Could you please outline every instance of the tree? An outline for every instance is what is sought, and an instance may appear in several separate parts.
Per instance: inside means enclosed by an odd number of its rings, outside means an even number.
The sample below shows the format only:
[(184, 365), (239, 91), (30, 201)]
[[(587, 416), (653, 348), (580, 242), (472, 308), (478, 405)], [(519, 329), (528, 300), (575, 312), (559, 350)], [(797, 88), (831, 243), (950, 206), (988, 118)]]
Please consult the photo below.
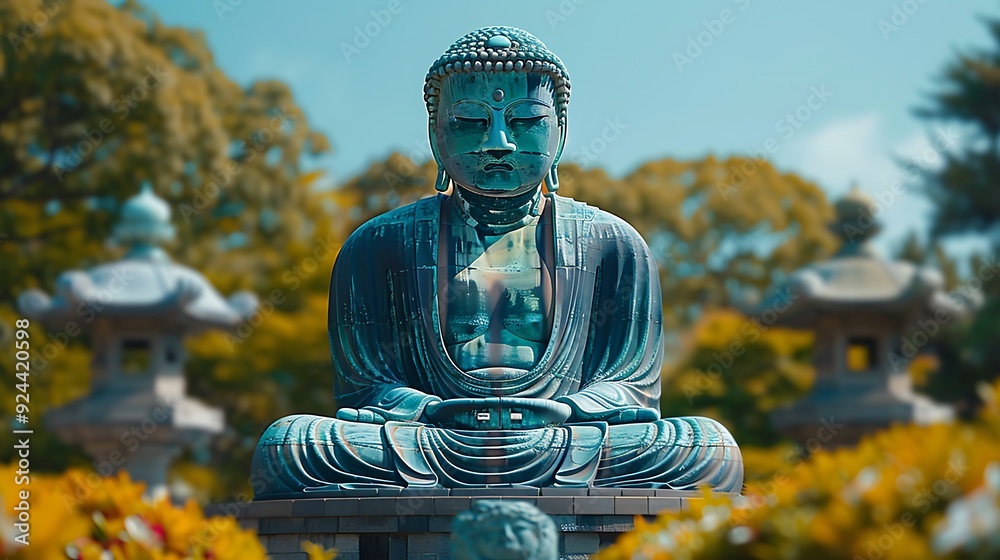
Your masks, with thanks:
[(972, 130), (976, 137), (966, 142), (962, 149), (944, 153), (946, 166), (939, 171), (926, 174), (925, 193), (935, 204), (934, 229), (935, 234), (946, 234), (988, 231), (1000, 224), (1000, 197), (996, 196), (997, 179), (1000, 175), (1000, 19), (986, 22), (994, 44), (991, 50), (983, 50), (961, 55), (946, 67), (942, 77), (943, 87), (930, 97), (930, 105), (916, 110), (917, 115), (926, 119), (958, 123)]
[(117, 8), (102, 0), (12, 0), (0, 5), (0, 26), (7, 36), (0, 44), (0, 194), (0, 231), (6, 235), (0, 254), (5, 266), (0, 279), (0, 300), (12, 300), (15, 291), (39, 281), (51, 283), (57, 271), (106, 255), (103, 245), (117, 204), (148, 182), (172, 204), (182, 221), (180, 246), (186, 250), (219, 243), (220, 234), (249, 246), (261, 241), (280, 242), (299, 233), (306, 191), (296, 186), (303, 158), (329, 149), (325, 136), (311, 130), (286, 85), (275, 81), (259, 81), (245, 88), (231, 81), (216, 65), (201, 33), (163, 25), (150, 12), (132, 0)]
[(939, 342), (940, 370), (931, 380), (931, 387), (943, 397), (957, 400), (960, 409), (969, 415), (979, 400), (976, 390), (978, 383), (1000, 377), (1000, 348), (996, 343), (1000, 330), (1000, 271), (996, 264), (996, 255), (1000, 248), (1000, 198), (997, 194), (997, 186), (1000, 182), (1000, 20), (986, 21), (994, 43), (990, 49), (960, 55), (945, 68), (940, 89), (930, 97), (928, 106), (918, 109), (917, 114), (927, 120), (958, 124), (973, 133), (960, 144), (943, 153), (944, 167), (923, 174), (923, 191), (935, 206), (932, 233), (937, 238), (960, 234), (980, 234), (993, 241), (994, 248), (992, 257), (978, 256), (973, 259), (970, 276), (964, 282), (974, 288), (981, 288), (986, 298), (985, 304), (968, 325), (960, 325)]
[(897, 252), (896, 258), (917, 265), (923, 265), (927, 259), (927, 252), (918, 235), (915, 231), (911, 231), (906, 238)]
[(684, 161), (665, 159), (646, 163), (619, 181), (609, 177), (600, 169), (585, 170), (571, 164), (560, 167), (561, 194), (586, 201), (625, 219), (645, 237), (658, 261), (665, 306), (665, 322), (668, 328), (690, 324), (705, 309), (727, 308), (763, 292), (793, 270), (832, 254), (837, 244), (827, 227), (834, 213), (821, 188), (792, 174), (779, 172), (766, 161), (739, 157), (718, 160), (711, 156), (702, 160)]
[[(0, 368), (12, 371), (10, 325), (17, 314), (11, 304), (25, 288), (39, 287), (52, 292), (58, 272), (92, 266), (118, 257), (121, 249), (105, 245), (121, 202), (147, 184), (171, 204), (179, 240), (167, 250), (176, 260), (203, 271), (222, 294), (245, 288), (259, 295), (263, 305), (259, 323), (240, 336), (208, 335), (192, 342), (188, 378), (192, 393), (224, 409), (231, 430), (217, 442), (211, 466), (219, 476), (221, 497), (246, 488), (248, 457), (263, 426), (292, 411), (331, 412), (333, 378), (325, 343), (325, 303), (328, 275), (340, 243), (335, 212), (313, 186), (319, 174), (306, 170), (309, 159), (330, 149), (326, 136), (312, 129), (285, 83), (267, 80), (238, 85), (217, 67), (201, 33), (160, 23), (153, 13), (131, 0), (117, 7), (103, 0), (10, 0), (0, 4), (0, 82), (0, 304)], [(85, 337), (78, 337), (54, 353), (45, 370), (32, 372), (32, 415), (38, 423), (47, 409), (81, 396), (90, 381)], [(33, 438), (33, 467), (40, 471), (62, 470), (69, 465), (90, 463), (81, 453), (69, 450), (43, 430)], [(4, 416), (11, 414), (13, 387), (6, 384), (0, 391)], [(35, 326), (30, 337), (36, 350), (54, 342)], [(9, 460), (12, 447), (4, 442), (0, 460)]]
[(347, 217), (346, 229), (351, 231), (374, 216), (415, 201), (421, 198), (435, 194), (434, 184), (436, 176), (436, 166), (433, 160), (416, 162), (404, 155), (392, 152), (385, 160), (371, 164), (366, 171), (352, 178), (340, 187), (327, 195), (336, 206), (346, 211)]
[(812, 333), (765, 326), (730, 309), (706, 313), (694, 327), (687, 341), (683, 357), (666, 371), (661, 409), (665, 416), (704, 415), (718, 420), (731, 430), (736, 441), (745, 446), (763, 446), (776, 444), (782, 437), (771, 427), (770, 413), (776, 408), (802, 397), (812, 386), (814, 374), (810, 360), (813, 338)]

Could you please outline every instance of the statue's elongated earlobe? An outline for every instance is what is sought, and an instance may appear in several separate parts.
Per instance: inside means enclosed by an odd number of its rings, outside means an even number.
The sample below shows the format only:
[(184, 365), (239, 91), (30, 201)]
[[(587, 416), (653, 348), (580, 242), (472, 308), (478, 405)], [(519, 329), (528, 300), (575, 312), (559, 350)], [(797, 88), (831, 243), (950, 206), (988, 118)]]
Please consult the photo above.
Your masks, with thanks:
[(437, 177), (435, 183), (435, 189), (440, 192), (444, 192), (448, 190), (450, 182), (450, 179), (445, 170), (444, 167), (439, 164), (438, 168)]
[(558, 175), (557, 171), (558, 163), (553, 163), (548, 172), (546, 176), (546, 187), (549, 192), (556, 192), (559, 187)]
[(567, 130), (565, 124), (560, 124), (559, 129), (559, 141), (556, 155), (552, 164), (546, 176), (546, 186), (549, 192), (556, 192), (559, 188), (559, 183), (557, 167), (562, 155), (566, 140), (567, 134)]
[(437, 165), (437, 176), (435, 182), (435, 189), (439, 192), (445, 192), (449, 189), (450, 183), (450, 179), (441, 161), (437, 144), (437, 139), (435, 135), (433, 121), (428, 124), (428, 133), (431, 152)]

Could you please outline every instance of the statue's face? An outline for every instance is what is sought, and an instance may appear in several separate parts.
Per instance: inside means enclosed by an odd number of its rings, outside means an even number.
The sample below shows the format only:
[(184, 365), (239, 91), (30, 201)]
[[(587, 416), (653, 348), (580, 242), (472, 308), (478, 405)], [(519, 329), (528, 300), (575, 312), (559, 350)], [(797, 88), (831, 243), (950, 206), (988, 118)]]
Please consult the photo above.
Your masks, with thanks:
[(495, 560), (522, 560), (531, 558), (538, 550), (540, 545), (537, 526), (527, 520), (502, 517), (496, 517), (484, 521), (480, 533), (476, 535), (476, 548), (481, 558)]
[(452, 180), (462, 186), (479, 193), (502, 196), (522, 193), (539, 185), (557, 157), (560, 139), (555, 100), (548, 77), (542, 74), (518, 72), (473, 72), (452, 74), (443, 79), (439, 100), (439, 110), (433, 132), (436, 143), (436, 155)]

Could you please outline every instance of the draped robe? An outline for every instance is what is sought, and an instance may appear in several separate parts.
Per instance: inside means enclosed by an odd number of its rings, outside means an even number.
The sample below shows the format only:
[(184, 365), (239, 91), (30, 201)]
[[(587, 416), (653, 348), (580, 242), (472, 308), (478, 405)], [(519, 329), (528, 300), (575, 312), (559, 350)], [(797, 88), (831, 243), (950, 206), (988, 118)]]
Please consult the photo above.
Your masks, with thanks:
[[(352, 234), (338, 255), (331, 282), (329, 328), (338, 406), (375, 409), (388, 419), (384, 425), (305, 415), (281, 418), (265, 431), (253, 456), (254, 488), (258, 499), (363, 486), (448, 487), (503, 485), (649, 487), (687, 489), (705, 483), (721, 491), (740, 491), (743, 473), (740, 451), (726, 429), (715, 421), (701, 417), (671, 418), (648, 422), (617, 423), (622, 409), (659, 408), (660, 370), (663, 358), (661, 294), (655, 261), (641, 236), (622, 219), (570, 198), (547, 194), (554, 230), (554, 301), (551, 334), (540, 359), (532, 369), (496, 368), (462, 371), (449, 356), (441, 332), (439, 309), (448, 294), (439, 290), (437, 269), (441, 206), (448, 196), (440, 193), (371, 219)], [(518, 430), (476, 430), (440, 428), (418, 421), (426, 405), (437, 400), (470, 397), (526, 397), (567, 403), (575, 411), (566, 425)]]

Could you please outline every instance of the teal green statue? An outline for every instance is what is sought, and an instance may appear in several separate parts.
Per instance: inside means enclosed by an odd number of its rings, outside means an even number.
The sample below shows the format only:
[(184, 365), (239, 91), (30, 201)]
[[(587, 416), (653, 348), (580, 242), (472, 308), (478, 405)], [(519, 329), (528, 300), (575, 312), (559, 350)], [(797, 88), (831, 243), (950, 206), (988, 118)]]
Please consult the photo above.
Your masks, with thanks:
[(659, 418), (660, 373), (663, 356), (661, 291), (655, 262), (643, 238), (626, 222), (598, 208), (558, 195), (557, 166), (566, 138), (570, 81), (563, 63), (532, 35), (512, 27), (488, 27), (462, 37), (430, 67), (424, 89), (432, 151), (438, 165), (437, 194), (378, 216), (354, 231), (341, 250), (332, 274), (328, 322), (339, 409), (333, 418), (299, 414), (276, 421), (263, 433), (253, 457), (253, 483), (256, 499), (283, 498), (358, 488), (451, 488), (497, 486), (625, 487), (691, 489), (704, 484), (724, 492), (740, 492), (743, 475), (741, 453), (728, 431), (716, 421), (701, 417)]

